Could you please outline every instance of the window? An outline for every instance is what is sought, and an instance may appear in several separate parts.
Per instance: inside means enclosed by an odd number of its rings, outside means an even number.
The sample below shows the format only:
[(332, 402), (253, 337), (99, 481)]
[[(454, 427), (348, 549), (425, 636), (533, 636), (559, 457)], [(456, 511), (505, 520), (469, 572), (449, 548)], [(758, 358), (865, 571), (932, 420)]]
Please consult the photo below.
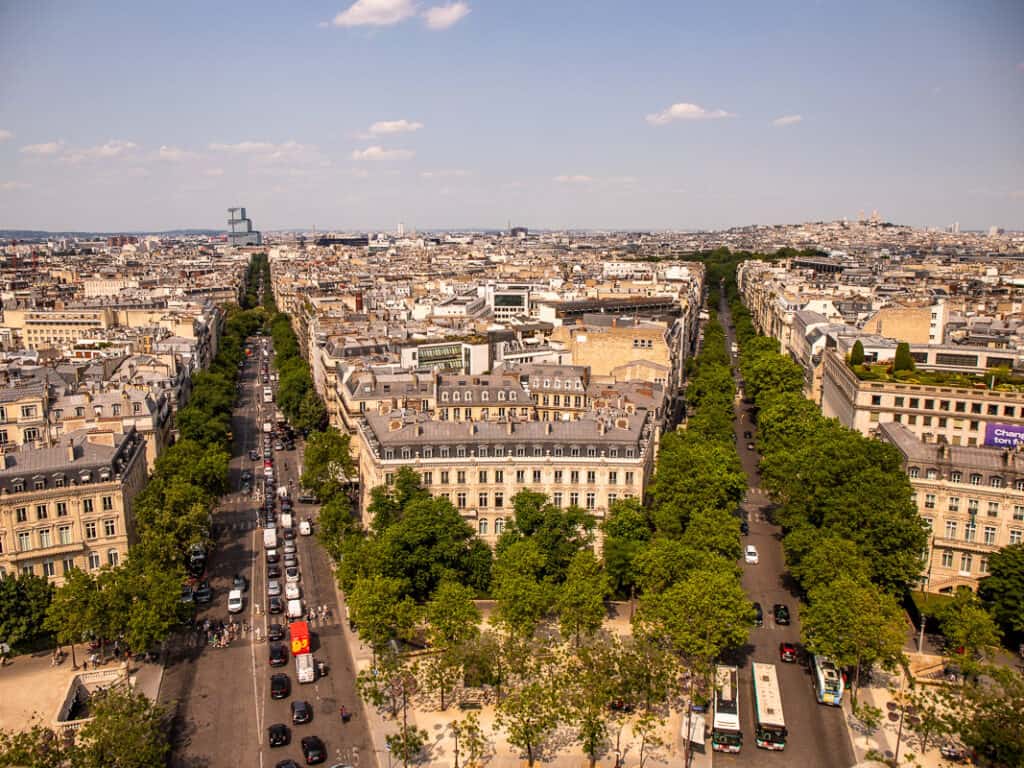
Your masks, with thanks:
[[(403, 447), (401, 450), (401, 458), (404, 460), (409, 460), (411, 457), (411, 451), (409, 447)], [(104, 509), (108, 509), (108, 507), (104, 507)]]
[(1009, 544), (1020, 544), (1022, 540), (1022, 530), (1015, 528), (1011, 528), (1009, 532)]
[(433, 448), (429, 446), (423, 448), (423, 457), (429, 459), (433, 457)]
[(556, 484), (561, 484), (563, 481), (563, 470), (554, 470), (553, 477), (553, 482)]
[(465, 458), (466, 454), (466, 448), (463, 446), (458, 446), (456, 449), (456, 454), (457, 458)]
[(982, 478), (980, 474), (976, 473), (972, 473), (970, 476), (970, 484), (976, 486), (980, 485)]
[(608, 493), (608, 503), (609, 507), (613, 506), (617, 498), (617, 493)]
[(440, 483), (443, 485), (449, 484), (449, 471), (442, 470), (440, 474)]
[(563, 504), (563, 497), (564, 499), (563, 492), (557, 491), (553, 493), (553, 502), (555, 506), (561, 508)]
[(596, 483), (596, 471), (592, 470), (587, 470), (587, 484), (592, 485)]
[(519, 484), (525, 484), (526, 480), (526, 475), (525, 470), (516, 470), (515, 482)]
[(617, 484), (618, 475), (617, 471), (610, 471), (608, 477), (608, 482), (611, 486)]
[(37, 440), (39, 436), (38, 429), (34, 428), (28, 428), (23, 431), (23, 441), (26, 443), (31, 442)]
[(936, 505), (936, 498), (935, 494), (929, 493), (925, 495), (925, 509), (934, 509)]
[(1015, 521), (1024, 520), (1024, 505), (1014, 505), (1013, 512), (1013, 518)]
[(971, 403), (971, 414), (982, 414), (982, 404), (977, 402)]
[(54, 560), (47, 560), (42, 563), (42, 572), (44, 577), (54, 577), (56, 573), (55, 564)]
[(569, 497), (569, 502), (570, 506), (579, 506), (579, 493), (574, 491), (575, 492), (570, 492)]
[(86, 522), (84, 527), (85, 531), (85, 535), (86, 539), (93, 539), (97, 538), (97, 526), (95, 521)]
[(504, 505), (504, 496), (503, 492), (496, 492), (494, 495), (494, 506), (497, 508), (502, 508)]
[(58, 538), (60, 545), (68, 545), (72, 543), (71, 532), (71, 526), (60, 526), (58, 529)]
[(38, 531), (39, 544), (41, 548), (46, 548), (52, 545), (51, 533), (50, 529), (43, 529)]
[(440, 458), (449, 458), (449, 446), (441, 446), (439, 452)]
[(903, 407), (906, 399), (902, 396), (896, 396), (894, 399), (894, 407)]
[(960, 572), (963, 573), (970, 573), (972, 566), (973, 557), (971, 553), (963, 552), (965, 553), (961, 553)]
[(945, 537), (948, 539), (955, 539), (957, 534), (957, 521), (947, 520), (945, 526)]
[(494, 521), (494, 531), (495, 535), (499, 535), (503, 533), (505, 522), (503, 518), (496, 518)]
[(933, 468), (929, 468), (926, 472), (926, 478), (929, 480), (937, 480), (938, 476), (937, 470)]
[(459, 470), (457, 473), (457, 484), (466, 484), (466, 472), (463, 470)]
[(515, 455), (518, 457), (525, 457), (525, 446), (516, 446), (515, 451)]
[(1015, 489), (1019, 491), (1024, 491), (1024, 479), (1019, 479), (1015, 481)]
[(30, 576), (34, 574), (34, 566), (30, 564), (28, 565), (23, 565), (21, 568), (21, 574)]
[(987, 545), (996, 545), (996, 539), (997, 529), (993, 526), (985, 526), (984, 531), (984, 543)]
[(489, 498), (488, 493), (484, 492), (478, 493), (478, 507), (483, 508), (488, 507)]
[(427, 471), (422, 473), (422, 481), (424, 485), (432, 485), (432, 471)]
[(585, 498), (585, 503), (586, 509), (591, 510), (596, 509), (596, 494), (593, 492), (587, 492)]
[(19, 507), (15, 509), (16, 517), (16, 522), (22, 523), (27, 521), (27, 507)]
[(45, 480), (40, 478), (33, 481), (33, 486), (34, 490), (43, 490), (45, 487)]
[(115, 549), (110, 549), (107, 553), (107, 560), (109, 565), (114, 566), (118, 566), (119, 556), (119, 552)]
[(66, 558), (62, 560), (62, 574), (66, 576), (73, 570), (75, 566), (75, 562), (74, 558)]
[(478, 482), (485, 485), (488, 481), (488, 473), (485, 469), (478, 472)]
[(960, 497), (949, 497), (948, 505), (949, 511), (955, 512), (959, 511), (960, 501)]
[(532, 477), (533, 482), (538, 484), (542, 482), (542, 470), (533, 470)]
[(987, 556), (980, 556), (979, 559), (979, 569), (978, 567), (979, 574), (986, 575), (989, 571), (989, 560)]
[(1004, 484), (1003, 478), (998, 476), (992, 476), (990, 479), (990, 486), (994, 488), (1003, 488)]
[(36, 506), (36, 514), (37, 520), (42, 520), (47, 519), (48, 515), (48, 509), (46, 504), (40, 504)]
[(962, 483), (962, 473), (959, 471), (951, 471), (950, 478), (951, 482), (956, 483)]
[(579, 476), (579, 471), (573, 469), (570, 473), (570, 482), (573, 484), (578, 484), (580, 475)]
[(21, 406), (21, 418), (31, 418), (35, 417), (36, 413), (36, 406), (33, 405)]
[(495, 483), (504, 483), (504, 474), (503, 470), (495, 470)]
[(625, 474), (625, 484), (630, 485), (634, 484), (634, 472), (628, 470)]
[(105, 519), (104, 522), (104, 532), (105, 536), (109, 537), (114, 536), (116, 531), (115, 520), (111, 519)]
[(83, 513), (90, 513), (94, 511), (94, 500), (91, 498), (83, 499)]
[(953, 568), (953, 554), (952, 550), (943, 550), (942, 555), (942, 566), (946, 568)]
[(88, 568), (91, 570), (95, 570), (100, 567), (101, 561), (99, 553), (95, 552), (91, 552), (88, 556)]
[(973, 515), (977, 515), (979, 510), (979, 501), (975, 499), (968, 499), (968, 510), (969, 514)]
[(965, 526), (964, 531), (964, 541), (969, 542), (973, 542), (976, 540), (976, 536), (977, 528), (976, 524), (972, 522), (968, 522)]
[(488, 534), (488, 519), (480, 519), (478, 522), (478, 535), (485, 536)]
[(987, 513), (989, 517), (998, 517), (999, 511), (999, 502), (988, 502), (988, 511)]
[(871, 401), (871, 405), (876, 406), (881, 406), (882, 402), (882, 398), (881, 395), (873, 395)]
[(394, 478), (394, 473), (386, 472), (384, 478), (385, 485), (389, 486), (393, 484)]
[(31, 550), (31, 536), (30, 532), (25, 531), (17, 533), (18, 543), (18, 552), (26, 552)]
[(456, 494), (457, 504), (458, 509), (465, 509), (467, 505), (467, 496), (465, 492), (459, 492)]

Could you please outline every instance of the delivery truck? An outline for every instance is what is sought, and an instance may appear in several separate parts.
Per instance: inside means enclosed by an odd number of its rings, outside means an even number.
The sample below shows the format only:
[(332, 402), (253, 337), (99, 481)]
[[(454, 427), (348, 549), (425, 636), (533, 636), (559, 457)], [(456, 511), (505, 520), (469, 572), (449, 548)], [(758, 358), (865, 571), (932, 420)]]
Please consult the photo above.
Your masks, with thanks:
[(283, 529), (288, 530), (292, 529), (293, 525), (292, 515), (289, 513), (282, 513), (280, 520), (281, 520), (281, 525)]
[(315, 682), (316, 677), (314, 661), (312, 654), (307, 652), (307, 653), (295, 656), (296, 677), (300, 684)]

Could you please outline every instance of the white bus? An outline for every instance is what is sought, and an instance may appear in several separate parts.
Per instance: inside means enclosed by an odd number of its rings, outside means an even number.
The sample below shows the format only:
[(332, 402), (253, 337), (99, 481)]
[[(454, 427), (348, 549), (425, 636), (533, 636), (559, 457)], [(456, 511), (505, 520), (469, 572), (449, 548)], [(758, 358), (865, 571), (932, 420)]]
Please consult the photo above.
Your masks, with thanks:
[(263, 388), (263, 403), (273, 403), (273, 391), (271, 387), (267, 386)]
[(785, 748), (787, 734), (776, 670), (773, 664), (755, 662), (752, 666), (753, 678), (753, 688), (755, 703), (755, 742), (757, 747), (779, 751)]
[(811, 665), (811, 669), (817, 702), (838, 707), (842, 705), (842, 700), (845, 688), (843, 677), (840, 671), (831, 660), (819, 655), (813, 655)]
[(742, 741), (739, 717), (738, 670), (733, 666), (717, 666), (715, 680), (712, 738), (712, 747), (715, 751), (735, 753), (740, 752)]

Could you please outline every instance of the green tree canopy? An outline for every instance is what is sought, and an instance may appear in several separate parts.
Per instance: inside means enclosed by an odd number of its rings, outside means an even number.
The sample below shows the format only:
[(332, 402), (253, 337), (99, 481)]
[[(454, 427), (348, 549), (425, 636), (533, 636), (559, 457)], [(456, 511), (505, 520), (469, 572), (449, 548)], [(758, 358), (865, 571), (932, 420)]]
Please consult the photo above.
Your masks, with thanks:
[(578, 647), (582, 636), (590, 636), (600, 628), (607, 611), (605, 602), (610, 592), (607, 577), (592, 550), (586, 549), (576, 553), (570, 563), (566, 579), (558, 588), (555, 603), (555, 609), (559, 616), (561, 632), (564, 637), (572, 637)]
[(313, 432), (308, 436), (304, 456), (304, 465), (301, 480), (302, 486), (311, 490), (323, 501), (328, 501), (343, 491), (346, 481), (353, 476), (355, 471), (350, 450), (350, 437), (332, 428), (322, 432)]
[(992, 554), (989, 561), (989, 575), (979, 583), (979, 594), (1004, 632), (1018, 638), (1024, 636), (1024, 612), (1021, 608), (1024, 603), (1024, 544), (1019, 543), (1007, 546)]
[(852, 348), (850, 356), (850, 366), (859, 366), (864, 364), (865, 358), (864, 348), (861, 340), (857, 339)]
[(498, 603), (492, 620), (503, 627), (509, 632), (520, 637), (531, 637), (540, 621), (551, 609), (555, 594), (555, 586), (545, 574), (547, 559), (534, 539), (525, 539), (509, 543), (498, 556), (494, 564), (492, 593)]
[(499, 557), (514, 543), (527, 539), (533, 541), (537, 550), (545, 559), (540, 574), (557, 584), (564, 580), (570, 563), (576, 552), (591, 545), (595, 523), (594, 517), (578, 507), (560, 508), (549, 502), (544, 494), (523, 490), (513, 498), (514, 516), (499, 539), (496, 550)]

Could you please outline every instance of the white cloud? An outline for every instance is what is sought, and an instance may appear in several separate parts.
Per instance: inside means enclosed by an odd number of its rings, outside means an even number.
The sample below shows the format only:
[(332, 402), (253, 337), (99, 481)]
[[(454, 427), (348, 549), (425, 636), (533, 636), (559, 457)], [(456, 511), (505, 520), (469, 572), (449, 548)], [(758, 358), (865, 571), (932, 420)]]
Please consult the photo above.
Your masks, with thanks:
[(567, 184), (587, 184), (592, 182), (593, 178), (587, 175), (560, 175), (553, 178), (555, 182)]
[(14, 191), (25, 190), (31, 188), (31, 184), (17, 181), (8, 181), (0, 183), (0, 190), (5, 191)]
[(60, 152), (64, 146), (64, 142), (61, 140), (23, 146), (20, 150), (21, 154), (44, 156), (51, 156)]
[(10, 139), (14, 137), (14, 133), (8, 130), (0, 129), (0, 141), (5, 141)]
[(414, 156), (414, 152), (406, 149), (386, 149), (380, 146), (371, 146), (361, 150), (354, 150), (352, 153), (353, 160), (380, 160), (407, 159)]
[(416, 6), (413, 0), (357, 0), (350, 7), (336, 15), (333, 20), (333, 25), (341, 27), (372, 26), (389, 26), (405, 20), (415, 15), (416, 11)]
[(420, 176), (425, 179), (442, 178), (463, 178), (471, 175), (471, 171), (460, 169), (441, 169), (443, 170), (431, 171), (425, 171), (421, 172)]
[(266, 153), (274, 150), (275, 145), (267, 142), (243, 141), (234, 144), (222, 143), (211, 143), (208, 148), (212, 151), (216, 151), (240, 154)]
[(466, 2), (457, 1), (441, 6), (435, 6), (428, 9), (423, 13), (424, 18), (428, 27), (433, 30), (443, 30), (452, 26), (469, 14), (471, 9)]
[(224, 170), (221, 168), (211, 168), (204, 171), (204, 175), (208, 177), (219, 177), (224, 175)]
[(655, 126), (661, 126), (677, 120), (701, 120), (733, 117), (733, 114), (721, 109), (708, 110), (698, 105), (689, 103), (677, 103), (660, 112), (649, 114), (645, 118), (648, 123)]
[(303, 144), (293, 140), (289, 140), (278, 144), (260, 141), (243, 141), (235, 143), (212, 143), (208, 146), (211, 151), (246, 157), (257, 163), (279, 162), (283, 161), (297, 163), (313, 162), (321, 158), (317, 146)]
[(784, 127), (800, 123), (803, 119), (801, 115), (786, 115), (775, 119), (772, 121), (772, 125), (778, 127)]
[(384, 135), (410, 132), (414, 132), (424, 127), (422, 123), (414, 121), (409, 121), (405, 119), (388, 121), (379, 121), (372, 124), (369, 130), (369, 134), (374, 135)]
[(61, 159), (71, 164), (77, 164), (85, 161), (101, 159), (112, 159), (123, 155), (137, 148), (135, 142), (120, 140), (110, 140), (104, 144), (78, 150), (73, 150)]
[(159, 159), (171, 162), (178, 162), (195, 158), (196, 153), (175, 146), (163, 145), (159, 149), (158, 153)]
[(321, 29), (325, 29), (329, 27), (330, 23), (326, 21), (322, 21), (317, 24), (317, 27)]

